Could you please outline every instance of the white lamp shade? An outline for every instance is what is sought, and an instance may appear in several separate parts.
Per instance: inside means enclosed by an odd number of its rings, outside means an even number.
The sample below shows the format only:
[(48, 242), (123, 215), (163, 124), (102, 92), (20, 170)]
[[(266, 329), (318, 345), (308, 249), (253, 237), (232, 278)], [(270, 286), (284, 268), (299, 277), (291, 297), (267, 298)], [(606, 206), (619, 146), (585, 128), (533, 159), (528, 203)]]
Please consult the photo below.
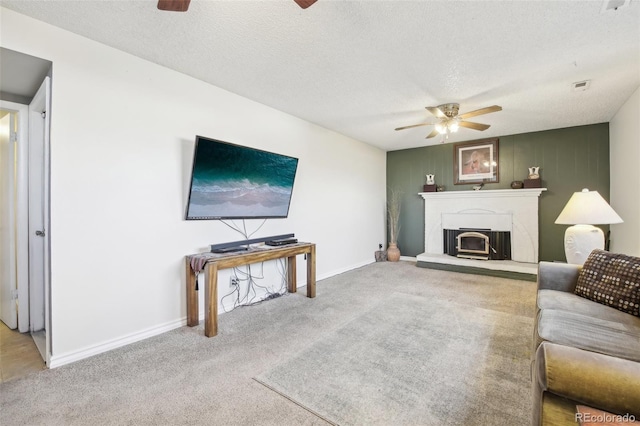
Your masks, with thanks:
[(582, 224), (588, 224), (592, 225), (599, 224), (609, 224), (622, 223), (623, 221), (619, 216), (597, 191), (589, 191), (583, 188), (582, 192), (575, 192), (570, 199), (556, 220), (555, 224), (565, 224), (569, 225)]

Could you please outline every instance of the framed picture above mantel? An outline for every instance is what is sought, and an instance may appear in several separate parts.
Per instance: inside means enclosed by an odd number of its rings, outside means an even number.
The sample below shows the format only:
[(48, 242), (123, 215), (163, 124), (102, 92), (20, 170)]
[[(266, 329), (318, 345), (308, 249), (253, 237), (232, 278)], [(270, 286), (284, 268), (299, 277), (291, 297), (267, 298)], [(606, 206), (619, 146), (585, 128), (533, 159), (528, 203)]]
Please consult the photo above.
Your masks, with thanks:
[(491, 138), (487, 139), (453, 144), (454, 154), (454, 185), (465, 184), (494, 183), (499, 182), (499, 158), (498, 156), (499, 138)]

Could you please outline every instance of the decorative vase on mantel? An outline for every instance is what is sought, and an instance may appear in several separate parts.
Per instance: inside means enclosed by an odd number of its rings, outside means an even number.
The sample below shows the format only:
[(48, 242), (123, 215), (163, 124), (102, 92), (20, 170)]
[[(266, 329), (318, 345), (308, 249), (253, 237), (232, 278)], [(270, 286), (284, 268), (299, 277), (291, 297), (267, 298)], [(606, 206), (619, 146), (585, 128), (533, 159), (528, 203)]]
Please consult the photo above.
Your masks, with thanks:
[(389, 243), (389, 245), (387, 251), (387, 260), (392, 262), (396, 262), (400, 260), (401, 253), (398, 247), (397, 248), (397, 243)]

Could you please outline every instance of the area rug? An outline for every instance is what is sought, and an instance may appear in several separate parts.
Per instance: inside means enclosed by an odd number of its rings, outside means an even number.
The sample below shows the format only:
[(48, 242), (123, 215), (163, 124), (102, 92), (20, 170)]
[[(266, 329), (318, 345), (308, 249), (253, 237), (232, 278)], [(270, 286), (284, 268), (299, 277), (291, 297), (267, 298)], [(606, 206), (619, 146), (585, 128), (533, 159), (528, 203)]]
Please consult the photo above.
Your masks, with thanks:
[(333, 331), (317, 333), (322, 336), (310, 346), (255, 378), (259, 382), (329, 422), (341, 425), (471, 425), (526, 424), (530, 423), (531, 395), (529, 378), (530, 342), (533, 324), (533, 318), (458, 304), (454, 301), (433, 299), (401, 293), (392, 293), (385, 301)]

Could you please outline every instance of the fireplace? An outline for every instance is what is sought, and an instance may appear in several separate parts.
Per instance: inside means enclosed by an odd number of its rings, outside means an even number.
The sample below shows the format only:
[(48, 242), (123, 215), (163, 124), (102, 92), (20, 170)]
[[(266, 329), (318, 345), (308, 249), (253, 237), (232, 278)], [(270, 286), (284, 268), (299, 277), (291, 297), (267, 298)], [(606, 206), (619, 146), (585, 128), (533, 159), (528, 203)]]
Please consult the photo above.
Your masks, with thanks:
[(508, 231), (496, 231), (489, 229), (476, 229), (463, 228), (459, 229), (443, 229), (443, 253), (461, 258), (487, 260), (511, 260), (511, 233)]
[[(420, 194), (424, 199), (424, 212), (425, 252), (416, 256), (418, 262), (457, 264), (475, 263), (480, 267), (504, 270), (537, 270), (538, 256), (538, 198), (546, 188), (515, 189), (494, 190), (429, 192)], [(455, 254), (449, 255), (449, 250), (443, 250), (443, 230), (459, 230), (464, 228), (483, 229), (510, 232), (510, 248), (508, 257), (512, 262), (493, 262), (491, 248), (489, 261), (479, 262), (469, 259), (458, 258)], [(455, 240), (449, 245), (455, 248)], [(498, 250), (491, 240), (489, 244)]]
[[(424, 200), (424, 229), (425, 233), (424, 252), (416, 256), (418, 266), (441, 264), (520, 273), (531, 275), (537, 274), (538, 258), (538, 198), (547, 188), (525, 188), (523, 189), (508, 189), (469, 191), (448, 191), (419, 193)], [(457, 234), (451, 240), (443, 237), (443, 231), (448, 230), (452, 233), (463, 229), (490, 229), (489, 240), (489, 260), (480, 261), (473, 259), (458, 258), (455, 252)], [(499, 244), (492, 240), (492, 233), (497, 231), (509, 232), (509, 249), (498, 248)], [(492, 252), (491, 247), (495, 249), (497, 253)]]

